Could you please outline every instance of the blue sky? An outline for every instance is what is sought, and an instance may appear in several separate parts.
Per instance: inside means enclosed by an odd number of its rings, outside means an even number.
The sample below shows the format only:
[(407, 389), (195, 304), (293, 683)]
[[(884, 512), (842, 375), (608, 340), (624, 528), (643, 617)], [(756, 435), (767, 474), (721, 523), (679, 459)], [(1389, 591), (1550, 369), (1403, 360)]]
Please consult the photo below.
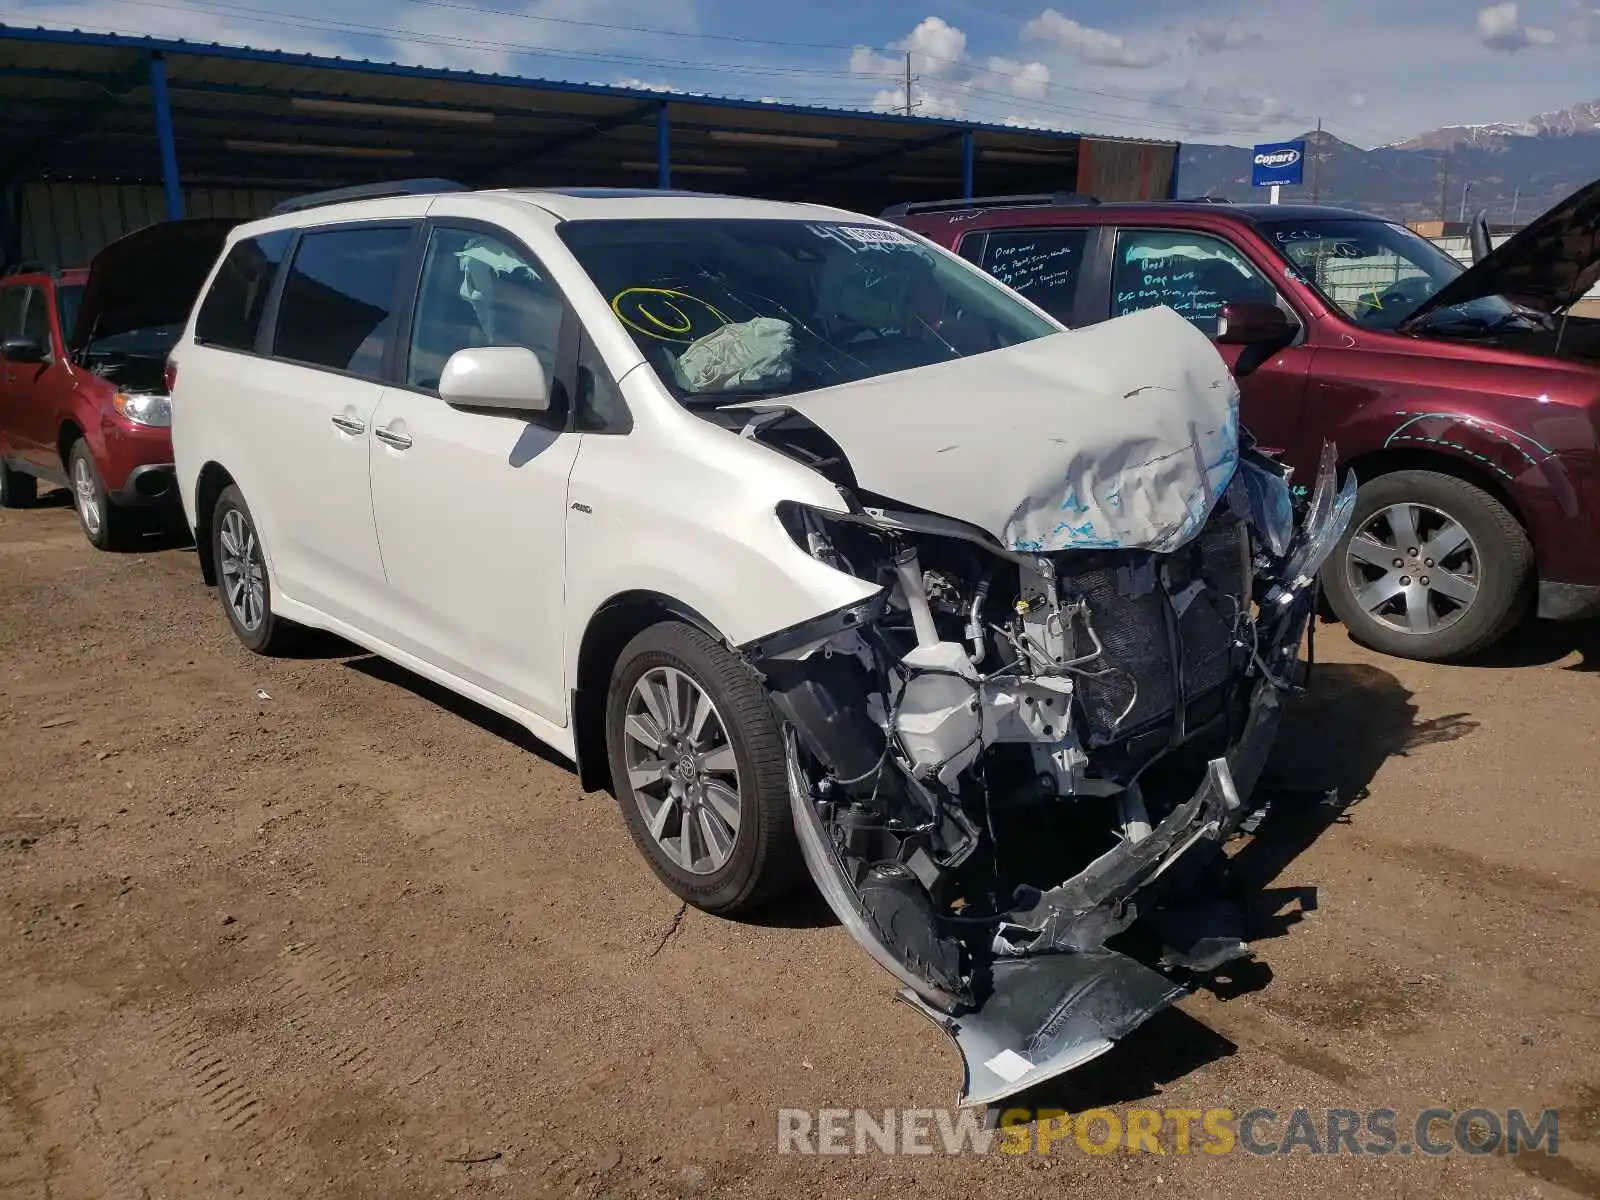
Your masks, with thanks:
[(904, 53), (911, 52), (916, 110), (935, 115), (1197, 141), (1245, 143), (1302, 132), (1322, 117), (1331, 132), (1368, 147), (1441, 125), (1514, 120), (1600, 98), (1600, 0), (1525, 0), (1485, 5), (1479, 0), (1159, 0), (1136, 5), (1100, 0), (812, 0), (796, 3), (737, 0), (0, 0), (0, 21), (194, 38), (518, 74), (861, 107), (903, 105)]

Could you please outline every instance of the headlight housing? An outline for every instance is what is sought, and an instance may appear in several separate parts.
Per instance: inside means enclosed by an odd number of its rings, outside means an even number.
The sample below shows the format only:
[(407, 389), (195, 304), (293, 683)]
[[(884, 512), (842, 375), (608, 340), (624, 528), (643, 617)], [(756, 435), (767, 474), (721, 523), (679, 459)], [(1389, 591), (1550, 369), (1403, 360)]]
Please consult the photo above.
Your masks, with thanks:
[(152, 427), (169, 427), (171, 423), (171, 405), (169, 396), (159, 394), (137, 393), (118, 391), (113, 398), (113, 404), (116, 410), (125, 420), (137, 425)]

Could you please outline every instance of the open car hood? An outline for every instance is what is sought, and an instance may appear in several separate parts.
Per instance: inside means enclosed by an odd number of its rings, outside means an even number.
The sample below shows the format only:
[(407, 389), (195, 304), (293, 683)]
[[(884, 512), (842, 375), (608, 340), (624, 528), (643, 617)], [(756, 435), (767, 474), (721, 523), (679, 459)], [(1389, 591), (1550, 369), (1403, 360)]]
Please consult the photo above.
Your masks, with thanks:
[(1206, 336), (1173, 311), (1163, 306), (1076, 331), (1058, 333), (1004, 349), (785, 398), (766, 406), (795, 410), (829, 435), (843, 450), (862, 490), (984, 529), (1007, 550), (1028, 553), (1123, 548), (1170, 552), (1198, 533), (1237, 468), (1239, 450), (1238, 387)]
[(1402, 322), (1401, 331), (1413, 327), (1428, 313), (1493, 295), (1502, 295), (1529, 308), (1555, 316), (1570, 307), (1600, 283), (1600, 180), (1595, 181), (1556, 205), (1444, 287)]
[(76, 355), (92, 341), (133, 330), (184, 323), (236, 220), (221, 218), (196, 218), (152, 224), (110, 243), (92, 260), (77, 323), (70, 333), (70, 351)]

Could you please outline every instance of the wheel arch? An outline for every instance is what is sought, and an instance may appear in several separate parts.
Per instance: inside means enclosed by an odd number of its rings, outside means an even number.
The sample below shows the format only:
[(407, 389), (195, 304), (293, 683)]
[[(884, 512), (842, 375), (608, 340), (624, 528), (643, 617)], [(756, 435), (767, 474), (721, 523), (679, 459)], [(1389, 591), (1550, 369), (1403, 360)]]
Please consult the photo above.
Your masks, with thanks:
[(56, 438), (56, 446), (63, 471), (67, 468), (71, 447), (79, 440), (87, 438), (87, 434), (79, 422), (72, 418), (66, 418), (59, 422)]
[(614, 595), (597, 608), (586, 625), (579, 648), (571, 702), (575, 756), (581, 787), (586, 791), (610, 790), (611, 782), (605, 736), (605, 704), (611, 676), (623, 648), (644, 629), (665, 620), (679, 620), (694, 626), (718, 641), (726, 644), (726, 638), (708, 619), (690, 605), (657, 591), (635, 590)]
[(223, 491), (236, 482), (226, 468), (214, 461), (208, 461), (201, 469), (197, 478), (195, 493), (195, 539), (197, 554), (204, 582), (209, 586), (215, 586), (217, 581), (212, 540), (212, 520), (217, 501)]
[(1530, 531), (1529, 523), (1510, 487), (1495, 471), (1483, 467), (1468, 459), (1442, 451), (1410, 447), (1386, 447), (1358, 455), (1341, 464), (1340, 473), (1353, 470), (1359, 483), (1366, 483), (1379, 477), (1407, 470), (1423, 470), (1451, 476), (1476, 487), (1492, 496), (1512, 514), (1525, 531)]

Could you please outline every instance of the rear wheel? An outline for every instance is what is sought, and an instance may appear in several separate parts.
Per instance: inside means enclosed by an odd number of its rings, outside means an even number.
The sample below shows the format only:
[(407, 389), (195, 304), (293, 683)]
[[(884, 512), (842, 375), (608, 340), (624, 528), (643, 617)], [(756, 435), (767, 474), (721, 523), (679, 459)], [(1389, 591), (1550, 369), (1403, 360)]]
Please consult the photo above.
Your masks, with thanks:
[(1453, 659), (1481, 651), (1506, 634), (1526, 614), (1531, 597), (1532, 548), (1519, 522), (1496, 498), (1465, 480), (1441, 473), (1416, 470), (1383, 475), (1361, 486), (1350, 528), (1322, 575), (1329, 603), (1355, 640), (1395, 656), (1426, 660)]
[(800, 876), (800, 860), (790, 818), (784, 750), (775, 717), (759, 682), (735, 656), (698, 628), (670, 620), (645, 629), (621, 652), (607, 697), (606, 733), (613, 787), (634, 840), (658, 876), (680, 899), (720, 915), (748, 911), (792, 888)]
[(81, 528), (91, 545), (100, 550), (117, 549), (127, 543), (134, 516), (112, 502), (102, 482), (87, 442), (80, 438), (70, 448), (67, 464), (74, 504)]
[(33, 504), (37, 496), (37, 481), (35, 477), (12, 468), (0, 459), (0, 508), (21, 508)]
[(271, 588), (260, 537), (254, 521), (238, 487), (229, 485), (218, 497), (211, 525), (213, 561), (216, 565), (217, 591), (229, 623), (242, 645), (254, 652), (268, 656), (293, 647), (302, 628), (272, 613)]

